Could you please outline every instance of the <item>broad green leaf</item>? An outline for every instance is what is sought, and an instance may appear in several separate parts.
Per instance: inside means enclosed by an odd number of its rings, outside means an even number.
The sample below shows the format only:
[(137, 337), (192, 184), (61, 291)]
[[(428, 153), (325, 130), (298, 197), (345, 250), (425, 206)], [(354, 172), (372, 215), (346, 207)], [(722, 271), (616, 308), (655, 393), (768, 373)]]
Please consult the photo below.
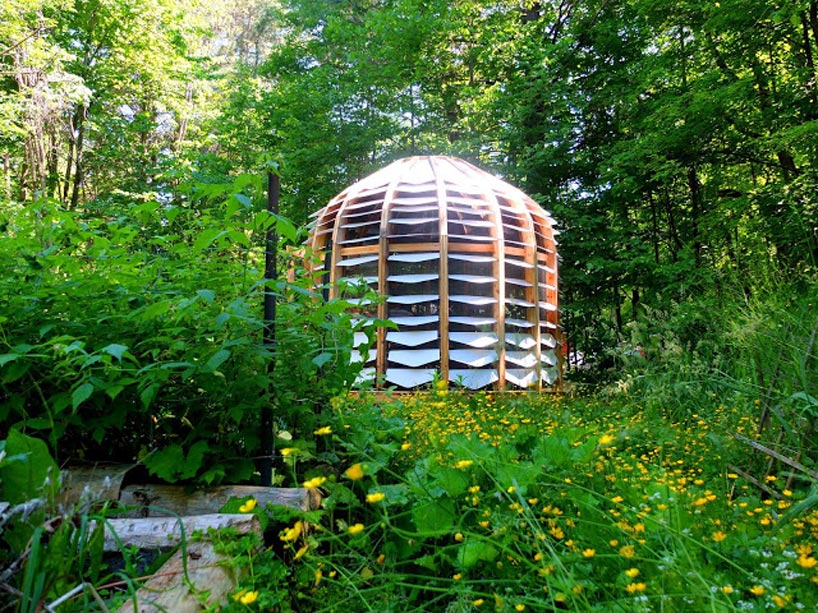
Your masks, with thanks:
[(491, 562), (498, 556), (498, 552), (496, 548), (488, 543), (469, 536), (461, 545), (458, 550), (457, 561), (458, 566), (464, 570), (471, 569), (481, 562)]
[(231, 353), (229, 350), (223, 348), (215, 352), (202, 367), (202, 371), (207, 373), (215, 371), (216, 369), (230, 357)]
[(101, 349), (101, 351), (107, 353), (121, 361), (123, 354), (128, 350), (128, 346), (123, 345), (116, 343), (112, 343)]
[(91, 382), (85, 382), (74, 390), (71, 395), (72, 401), (72, 409), (74, 411), (93, 394), (94, 386)]

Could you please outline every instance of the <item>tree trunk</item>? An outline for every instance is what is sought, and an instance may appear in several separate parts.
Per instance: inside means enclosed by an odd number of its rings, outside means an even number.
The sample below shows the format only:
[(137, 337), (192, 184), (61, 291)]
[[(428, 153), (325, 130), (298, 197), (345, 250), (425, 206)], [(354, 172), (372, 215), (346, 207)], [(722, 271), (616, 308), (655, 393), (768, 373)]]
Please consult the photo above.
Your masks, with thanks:
[(87, 110), (87, 106), (83, 106), (77, 109), (74, 118), (75, 127), (77, 135), (76, 137), (74, 166), (75, 166), (73, 189), (71, 195), (70, 209), (75, 210), (78, 208), (82, 186), (84, 179), (83, 154), (85, 123)]
[(701, 258), (702, 244), (700, 239), (699, 226), (699, 219), (701, 215), (702, 208), (701, 197), (701, 184), (698, 179), (695, 165), (691, 165), (688, 170), (688, 186), (690, 191), (691, 203), (691, 227), (694, 250), (695, 262), (697, 269), (701, 264)]

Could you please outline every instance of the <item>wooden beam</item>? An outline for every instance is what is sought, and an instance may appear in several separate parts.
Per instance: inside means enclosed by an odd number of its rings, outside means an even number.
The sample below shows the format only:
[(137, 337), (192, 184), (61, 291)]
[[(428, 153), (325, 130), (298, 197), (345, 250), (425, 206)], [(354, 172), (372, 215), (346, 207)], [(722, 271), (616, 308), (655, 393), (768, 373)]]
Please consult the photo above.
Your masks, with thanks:
[[(112, 518), (106, 519), (104, 524), (105, 530), (103, 548), (106, 552), (119, 551), (122, 546), (135, 546), (141, 549), (157, 549), (175, 547), (184, 541), (189, 543), (189, 539), (194, 532), (207, 532), (210, 528), (217, 529), (232, 527), (242, 534), (253, 532), (261, 534), (261, 528), (257, 517), (252, 514), (227, 514), (215, 513), (211, 514), (182, 517)], [(92, 532), (97, 522), (92, 522)]]
[(320, 503), (320, 493), (317, 489), (309, 490), (302, 488), (280, 488), (253, 486), (222, 486), (205, 490), (191, 492), (180, 486), (150, 485), (129, 486), (123, 489), (120, 496), (120, 502), (125, 507), (130, 507), (125, 517), (156, 517), (172, 515), (189, 516), (216, 513), (232, 498), (242, 499), (255, 498), (260, 507), (269, 504), (285, 506), (302, 510), (316, 510)]

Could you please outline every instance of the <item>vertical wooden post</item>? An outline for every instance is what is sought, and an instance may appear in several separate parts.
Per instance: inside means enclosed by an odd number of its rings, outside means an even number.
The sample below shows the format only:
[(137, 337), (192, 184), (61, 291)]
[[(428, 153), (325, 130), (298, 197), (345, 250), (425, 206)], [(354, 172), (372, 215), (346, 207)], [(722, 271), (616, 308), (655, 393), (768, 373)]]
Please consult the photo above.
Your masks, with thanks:
[[(263, 313), (264, 326), (263, 337), (263, 345), (272, 355), (268, 367), (268, 376), (272, 376), (275, 368), (275, 350), (276, 332), (275, 326), (276, 308), (276, 299), (275, 292), (272, 286), (277, 277), (277, 240), (276, 221), (269, 225), (266, 235), (265, 256), (265, 270), (264, 277), (266, 282), (264, 294)], [(261, 459), (259, 465), (262, 486), (272, 486), (272, 467), (274, 450), (272, 426), (272, 406), (275, 402), (275, 387), (273, 385), (269, 401), (261, 409), (260, 421), (261, 429), (260, 437), (261, 443)], [(267, 212), (274, 217), (278, 216), (280, 185), (280, 180), (278, 174), (274, 172), (268, 172), (267, 197)]]

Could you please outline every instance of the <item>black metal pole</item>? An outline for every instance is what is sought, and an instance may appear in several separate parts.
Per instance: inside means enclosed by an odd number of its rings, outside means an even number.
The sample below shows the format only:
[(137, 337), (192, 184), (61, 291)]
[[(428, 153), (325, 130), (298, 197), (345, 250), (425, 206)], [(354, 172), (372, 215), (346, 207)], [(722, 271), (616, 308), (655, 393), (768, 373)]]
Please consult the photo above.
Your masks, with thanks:
[[(268, 365), (268, 376), (272, 376), (275, 368), (275, 349), (276, 331), (275, 327), (276, 307), (276, 298), (273, 283), (277, 277), (277, 241), (276, 222), (272, 221), (266, 233), (265, 266), (264, 276), (266, 283), (264, 295), (263, 312), (264, 327), (263, 338), (263, 345), (271, 352), (272, 357)], [(261, 451), (262, 455), (259, 467), (261, 479), (261, 484), (267, 486), (272, 485), (272, 468), (274, 451), (272, 418), (275, 401), (275, 387), (273, 384), (269, 400), (261, 409)], [(267, 199), (267, 209), (271, 216), (278, 216), (280, 185), (279, 176), (273, 172), (268, 172)]]

